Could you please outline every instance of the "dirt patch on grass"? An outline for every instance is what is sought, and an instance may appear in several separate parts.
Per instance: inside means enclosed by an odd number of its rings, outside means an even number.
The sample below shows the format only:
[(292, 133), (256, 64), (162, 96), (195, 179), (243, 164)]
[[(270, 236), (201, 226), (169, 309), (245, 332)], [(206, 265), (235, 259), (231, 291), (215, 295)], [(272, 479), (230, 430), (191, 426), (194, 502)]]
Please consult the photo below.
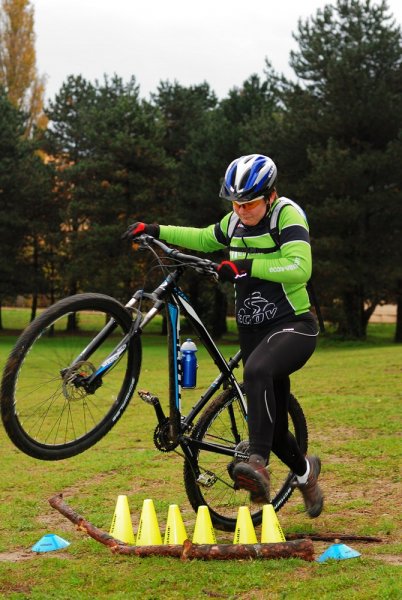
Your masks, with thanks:
[(399, 555), (374, 555), (369, 558), (375, 558), (373, 559), (379, 560), (385, 563), (398, 566), (402, 566), (402, 557)]
[[(95, 485), (101, 485), (104, 480), (112, 476), (113, 474), (118, 472), (117, 469), (111, 469), (113, 470), (105, 471), (93, 475), (87, 480), (83, 479), (79, 480), (76, 484), (70, 486), (60, 491), (63, 495), (68, 496), (76, 496), (85, 495), (87, 489)], [(55, 491), (55, 494), (60, 492), (59, 491)]]
[(32, 588), (33, 587), (26, 583), (20, 583), (11, 581), (7, 583), (0, 584), (0, 593), (3, 594), (10, 595), (11, 593), (22, 594), (24, 598), (29, 598)]
[(71, 524), (59, 513), (50, 509), (49, 506), (49, 512), (46, 512), (46, 514), (38, 516), (36, 520), (44, 527), (46, 531), (71, 531)]
[(25, 549), (16, 550), (7, 552), (0, 552), (0, 562), (19, 562), (34, 559), (39, 556), (48, 558), (52, 558), (71, 559), (71, 557), (68, 553), (59, 551), (43, 553), (38, 553)]

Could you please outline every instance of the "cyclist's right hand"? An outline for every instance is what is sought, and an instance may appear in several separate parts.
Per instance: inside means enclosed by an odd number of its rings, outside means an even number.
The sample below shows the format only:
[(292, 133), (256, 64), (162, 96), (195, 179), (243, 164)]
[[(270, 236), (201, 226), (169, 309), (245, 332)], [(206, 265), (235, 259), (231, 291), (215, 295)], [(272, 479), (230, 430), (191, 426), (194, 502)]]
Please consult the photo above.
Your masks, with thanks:
[(160, 229), (158, 224), (148, 224), (141, 222), (135, 222), (129, 226), (125, 233), (121, 236), (123, 240), (124, 239), (131, 240), (143, 234), (147, 234), (152, 236), (156, 238), (159, 238)]

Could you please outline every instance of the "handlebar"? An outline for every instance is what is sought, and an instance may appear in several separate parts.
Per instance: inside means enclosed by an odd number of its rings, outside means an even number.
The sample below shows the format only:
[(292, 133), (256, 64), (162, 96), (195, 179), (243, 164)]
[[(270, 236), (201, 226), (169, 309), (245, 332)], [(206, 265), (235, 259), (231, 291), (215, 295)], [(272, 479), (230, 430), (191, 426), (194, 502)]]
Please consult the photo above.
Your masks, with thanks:
[(173, 258), (177, 261), (185, 264), (203, 272), (206, 274), (212, 275), (216, 278), (218, 277), (217, 270), (218, 264), (208, 259), (201, 258), (193, 255), (183, 253), (176, 249), (168, 246), (160, 240), (147, 234), (143, 234), (135, 238), (135, 241), (143, 247), (146, 247), (152, 244), (156, 246), (168, 257)]

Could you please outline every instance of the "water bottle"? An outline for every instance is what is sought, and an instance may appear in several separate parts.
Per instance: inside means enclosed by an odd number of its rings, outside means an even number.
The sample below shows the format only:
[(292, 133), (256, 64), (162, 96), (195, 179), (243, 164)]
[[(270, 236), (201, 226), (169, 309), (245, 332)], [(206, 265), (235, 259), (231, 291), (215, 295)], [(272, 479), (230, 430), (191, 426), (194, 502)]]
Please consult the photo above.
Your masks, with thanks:
[(197, 363), (196, 356), (197, 348), (194, 342), (189, 338), (182, 344), (180, 349), (182, 357), (181, 359), (182, 371), (182, 381), (181, 383), (183, 388), (195, 388), (196, 386)]

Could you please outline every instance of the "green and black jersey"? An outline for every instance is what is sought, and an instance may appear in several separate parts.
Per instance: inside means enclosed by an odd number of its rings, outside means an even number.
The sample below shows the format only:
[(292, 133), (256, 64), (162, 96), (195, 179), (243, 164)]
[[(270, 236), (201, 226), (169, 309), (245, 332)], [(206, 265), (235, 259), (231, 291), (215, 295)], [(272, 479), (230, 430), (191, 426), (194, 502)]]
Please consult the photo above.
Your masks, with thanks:
[(204, 252), (211, 252), (229, 247), (230, 260), (245, 259), (252, 259), (251, 277), (241, 279), (236, 285), (236, 320), (239, 328), (269, 328), (281, 322), (286, 321), (309, 311), (310, 305), (306, 284), (311, 276), (312, 264), (308, 225), (301, 212), (291, 204), (286, 204), (279, 214), (278, 229), (280, 242), (278, 247), (270, 232), (270, 217), (280, 198), (272, 206), (269, 212), (256, 226), (250, 227), (243, 225), (238, 217), (232, 212), (226, 215), (219, 223), (203, 228), (160, 226), (160, 238), (175, 245)]

